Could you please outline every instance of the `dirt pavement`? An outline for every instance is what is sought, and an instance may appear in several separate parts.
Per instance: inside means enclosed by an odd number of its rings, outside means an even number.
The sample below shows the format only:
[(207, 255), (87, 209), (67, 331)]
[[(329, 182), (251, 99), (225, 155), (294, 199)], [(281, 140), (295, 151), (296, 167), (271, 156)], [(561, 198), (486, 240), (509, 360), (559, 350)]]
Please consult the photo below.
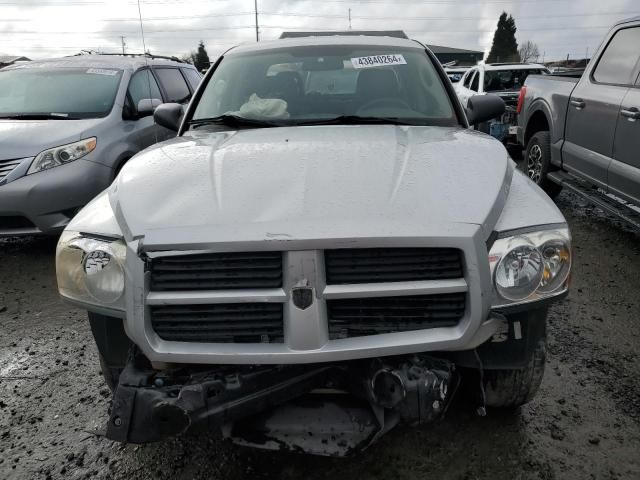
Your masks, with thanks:
[(96, 353), (84, 313), (61, 303), (56, 294), (54, 260), (55, 241), (35, 239), (0, 241), (0, 479), (65, 478), (133, 479), (225, 479), (256, 478), (356, 480), (371, 479), (640, 479), (640, 235), (581, 205), (576, 198), (564, 194), (558, 201), (573, 230), (575, 259), (572, 290), (568, 298), (552, 308), (550, 317), (548, 366), (539, 396), (516, 416), (491, 412), (487, 418), (476, 418), (469, 403), (459, 397), (445, 420), (431, 427), (396, 429), (364, 454), (350, 459), (329, 459), (240, 449), (203, 432), (152, 446), (121, 446), (94, 434), (105, 423), (109, 392), (100, 375)]

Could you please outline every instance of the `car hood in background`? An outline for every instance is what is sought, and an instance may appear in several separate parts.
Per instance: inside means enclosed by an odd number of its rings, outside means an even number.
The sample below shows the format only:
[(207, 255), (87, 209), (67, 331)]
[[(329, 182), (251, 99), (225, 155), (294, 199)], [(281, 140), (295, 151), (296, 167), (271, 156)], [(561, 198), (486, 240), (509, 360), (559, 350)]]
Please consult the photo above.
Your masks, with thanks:
[(152, 235), (156, 244), (162, 236), (210, 242), (224, 237), (230, 241), (278, 238), (350, 238), (354, 236), (417, 236), (425, 225), (445, 227), (454, 224), (474, 224), (492, 231), (507, 197), (513, 167), (503, 146), (489, 136), (458, 128), (376, 125), (372, 126), (318, 126), (251, 129), (234, 132), (216, 132), (196, 131), (150, 148), (127, 163), (110, 191), (110, 202), (126, 236), (136, 238)]
[(104, 118), (96, 119), (68, 120), (22, 120), (0, 119), (0, 160), (29, 157), (33, 157), (45, 149), (73, 142), (82, 139), (85, 131), (93, 129), (98, 123), (103, 122)]

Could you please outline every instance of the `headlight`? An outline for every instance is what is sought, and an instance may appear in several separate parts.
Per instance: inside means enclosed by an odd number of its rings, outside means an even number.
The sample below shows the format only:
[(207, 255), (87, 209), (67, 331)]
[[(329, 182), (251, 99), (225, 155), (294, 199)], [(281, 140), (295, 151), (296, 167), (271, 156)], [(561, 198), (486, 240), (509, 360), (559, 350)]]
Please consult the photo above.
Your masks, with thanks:
[(94, 136), (93, 137), (69, 144), (56, 147), (45, 150), (37, 155), (34, 159), (27, 173), (27, 175), (59, 166), (73, 161), (83, 157), (94, 150), (97, 144), (97, 140)]
[(500, 238), (494, 243), (489, 254), (490, 265), (494, 283), (493, 307), (503, 307), (515, 304), (526, 303), (558, 295), (565, 292), (568, 287), (568, 281), (571, 265), (571, 240), (567, 227), (562, 229), (541, 231)]
[(56, 253), (56, 264), (58, 287), (61, 295), (72, 301), (111, 309), (124, 311), (124, 287), (125, 283), (124, 264), (126, 253), (126, 245), (120, 240), (110, 240), (87, 237), (75, 232), (64, 231), (59, 241)]

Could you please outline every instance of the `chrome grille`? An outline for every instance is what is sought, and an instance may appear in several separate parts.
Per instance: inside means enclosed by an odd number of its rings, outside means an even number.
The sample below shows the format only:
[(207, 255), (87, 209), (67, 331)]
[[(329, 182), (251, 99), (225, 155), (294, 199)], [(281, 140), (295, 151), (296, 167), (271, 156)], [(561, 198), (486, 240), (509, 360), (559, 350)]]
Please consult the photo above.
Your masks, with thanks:
[(209, 343), (282, 343), (284, 335), (283, 316), (283, 305), (279, 303), (239, 303), (235, 304), (185, 305), (151, 306), (151, 320), (153, 329), (160, 338), (169, 341)]
[(150, 259), (148, 268), (151, 274), (151, 290), (156, 291), (212, 290), (278, 288), (282, 286), (282, 252), (261, 252), (241, 253), (233, 252), (231, 253), (212, 253), (161, 257)]
[(434, 280), (461, 278), (463, 274), (462, 256), (460, 250), (452, 248), (365, 248), (361, 249), (342, 249), (325, 251), (325, 264), (327, 284), (347, 284)]
[(24, 159), (20, 158), (21, 159), (0, 160), (0, 182), (4, 180)]
[(329, 332), (330, 339), (343, 338), (444, 327), (451, 327), (457, 325), (465, 313), (466, 292), (446, 294), (366, 298), (331, 300), (327, 301)]

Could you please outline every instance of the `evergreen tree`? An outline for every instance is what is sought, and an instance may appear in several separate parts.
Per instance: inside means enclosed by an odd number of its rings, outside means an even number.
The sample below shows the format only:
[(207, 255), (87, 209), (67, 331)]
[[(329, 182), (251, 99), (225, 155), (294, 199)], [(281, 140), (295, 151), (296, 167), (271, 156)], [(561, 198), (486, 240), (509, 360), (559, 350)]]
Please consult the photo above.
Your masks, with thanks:
[(197, 52), (196, 52), (193, 63), (198, 70), (201, 71), (208, 69), (210, 65), (210, 60), (208, 55), (203, 41), (201, 40), (198, 46)]
[(518, 50), (518, 45), (515, 38), (516, 28), (515, 21), (513, 17), (504, 12), (500, 15), (494, 36), (491, 50), (487, 58), (487, 63), (508, 62), (520, 62), (520, 57)]

